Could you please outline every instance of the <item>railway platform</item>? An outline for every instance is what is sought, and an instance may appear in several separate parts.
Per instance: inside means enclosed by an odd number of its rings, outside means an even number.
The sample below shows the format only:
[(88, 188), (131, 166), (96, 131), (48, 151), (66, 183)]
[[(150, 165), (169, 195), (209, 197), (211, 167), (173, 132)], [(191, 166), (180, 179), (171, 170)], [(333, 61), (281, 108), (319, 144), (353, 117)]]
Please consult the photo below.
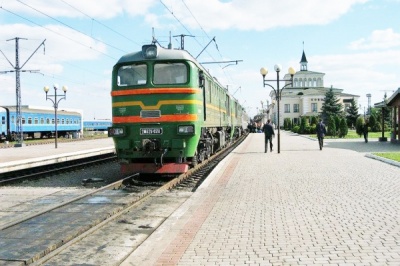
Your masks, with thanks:
[(112, 138), (102, 138), (100, 139), (84, 140), (68, 142), (59, 142), (56, 149), (54, 144), (29, 145), (21, 147), (0, 149), (0, 174), (12, 171), (21, 170), (29, 168), (73, 160), (79, 159), (91, 156), (100, 155), (113, 152), (115, 150)]
[[(371, 140), (365, 144), (363, 139), (347, 140), (326, 140), (324, 149), (320, 152), (317, 141), (286, 132), (281, 132), (281, 153), (273, 152), (264, 153), (263, 134), (253, 133), (223, 161), (219, 165), (193, 195), (164, 222), (143, 244), (127, 257), (121, 265), (302, 265), (400, 265), (400, 167), (374, 159), (369, 154), (373, 152), (400, 151), (400, 146)], [(276, 138), (273, 146), (277, 147)]]

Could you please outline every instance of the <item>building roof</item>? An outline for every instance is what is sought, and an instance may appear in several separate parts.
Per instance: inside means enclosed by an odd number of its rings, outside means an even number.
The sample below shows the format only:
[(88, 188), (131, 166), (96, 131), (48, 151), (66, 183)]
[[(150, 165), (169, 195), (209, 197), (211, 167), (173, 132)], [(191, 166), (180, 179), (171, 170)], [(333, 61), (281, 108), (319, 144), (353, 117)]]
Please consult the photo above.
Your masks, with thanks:
[(398, 88), (397, 91), (394, 92), (392, 96), (391, 95), (387, 101), (387, 104), (390, 105), (395, 102), (395, 100), (399, 98), (400, 96), (400, 88)]
[(301, 75), (308, 74), (320, 74), (325, 75), (325, 73), (312, 71), (304, 70), (297, 72), (293, 75), (296, 76), (298, 74), (303, 74)]

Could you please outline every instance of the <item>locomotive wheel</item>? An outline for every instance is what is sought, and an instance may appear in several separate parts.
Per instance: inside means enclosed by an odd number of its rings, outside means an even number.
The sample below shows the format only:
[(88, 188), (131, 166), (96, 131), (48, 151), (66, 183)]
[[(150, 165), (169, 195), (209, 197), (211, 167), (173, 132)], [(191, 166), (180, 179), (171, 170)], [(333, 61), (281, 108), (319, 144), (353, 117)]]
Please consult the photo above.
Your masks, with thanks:
[(197, 161), (198, 159), (198, 163), (199, 161), (200, 163), (204, 161), (205, 158), (204, 153), (205, 152), (200, 152), (197, 157), (198, 157)]
[(198, 162), (197, 157), (197, 151), (192, 158), (191, 163), (193, 167), (197, 166)]

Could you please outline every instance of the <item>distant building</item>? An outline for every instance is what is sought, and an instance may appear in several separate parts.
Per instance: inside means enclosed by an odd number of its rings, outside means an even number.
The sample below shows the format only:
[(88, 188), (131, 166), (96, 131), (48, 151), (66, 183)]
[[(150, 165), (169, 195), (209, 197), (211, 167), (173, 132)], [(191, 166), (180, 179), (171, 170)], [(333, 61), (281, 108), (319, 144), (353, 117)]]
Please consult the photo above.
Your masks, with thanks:
[[(345, 110), (349, 107), (352, 99), (354, 98), (357, 103), (360, 96), (351, 94), (343, 93), (343, 89), (341, 89), (330, 87), (324, 87), (324, 73), (309, 71), (307, 67), (308, 62), (304, 50), (300, 62), (300, 71), (295, 73), (293, 81), (293, 86), (290, 85), (284, 89), (281, 94), (280, 107), (280, 125), (283, 126), (284, 120), (286, 118), (290, 118), (293, 124), (299, 124), (301, 117), (319, 116), (321, 112), (321, 108), (325, 98), (326, 93), (332, 88), (336, 96), (340, 101), (342, 103)], [(270, 96), (273, 103), (269, 105), (268, 109), (270, 117), (275, 124), (277, 124), (277, 108), (275, 92), (271, 89)], [(285, 74), (284, 79), (286, 80), (290, 80), (290, 74)], [(285, 85), (289, 84), (291, 81), (287, 81)]]

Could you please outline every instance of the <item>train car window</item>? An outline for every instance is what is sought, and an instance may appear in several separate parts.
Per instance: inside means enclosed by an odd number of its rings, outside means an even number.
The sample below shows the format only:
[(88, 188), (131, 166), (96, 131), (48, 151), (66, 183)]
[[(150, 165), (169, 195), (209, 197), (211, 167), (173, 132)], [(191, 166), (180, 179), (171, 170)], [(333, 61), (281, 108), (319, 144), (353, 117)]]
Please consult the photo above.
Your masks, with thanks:
[(156, 63), (154, 66), (153, 83), (156, 84), (183, 84), (187, 83), (188, 79), (188, 71), (187, 66), (183, 63)]
[(238, 115), (238, 104), (239, 103), (235, 102), (235, 116), (237, 119)]
[(118, 70), (117, 83), (120, 87), (136, 85), (142, 85), (146, 84), (147, 80), (147, 65), (145, 64), (132, 64), (134, 65), (129, 65), (120, 67)]
[(55, 124), (55, 119), (51, 119), (51, 123), (54, 124)]
[(2, 120), (1, 118), (2, 122), (3, 126), (5, 123), (5, 116), (2, 116)]
[(40, 124), (44, 124), (44, 120), (45, 122), (44, 118), (41, 118), (40, 120)]
[(226, 106), (227, 114), (229, 117), (231, 112), (230, 111), (229, 97), (227, 94), (226, 99)]
[(50, 124), (50, 118), (46, 118), (46, 124)]
[(26, 120), (23, 116), (21, 122), (22, 120), (22, 124), (25, 124), (26, 122)]
[(205, 83), (206, 85), (206, 93), (208, 96), (209, 97), (207, 101), (210, 103), (212, 103), (212, 99), (211, 86), (211, 80), (207, 79), (207, 82)]
[(32, 124), (32, 118), (30, 117), (28, 117), (28, 124)]
[(63, 119), (61, 119), (61, 124), (65, 124), (65, 120)]
[(39, 124), (39, 119), (38, 118), (34, 118), (34, 124)]

